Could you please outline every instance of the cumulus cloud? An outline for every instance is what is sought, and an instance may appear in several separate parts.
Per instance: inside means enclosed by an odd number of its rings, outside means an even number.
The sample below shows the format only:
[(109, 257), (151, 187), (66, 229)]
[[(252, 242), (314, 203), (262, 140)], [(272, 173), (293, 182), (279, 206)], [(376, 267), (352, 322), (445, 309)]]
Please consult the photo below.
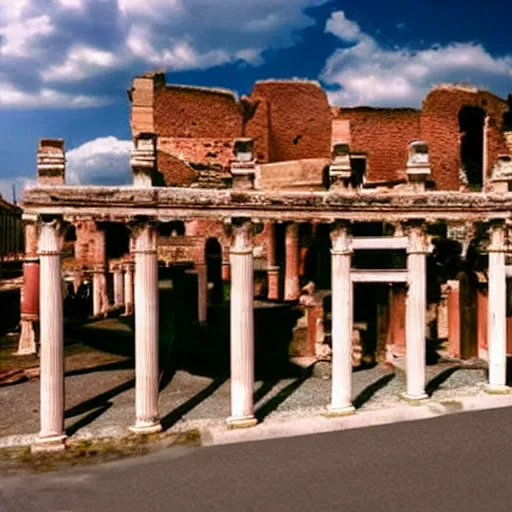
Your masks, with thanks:
[[(113, 101), (125, 99), (122, 91), (134, 73), (156, 68), (177, 71), (203, 69), (228, 63), (261, 64), (263, 51), (272, 48), (281, 48), (295, 43), (299, 31), (315, 22), (303, 12), (306, 8), (322, 4), (325, 0), (222, 0), (212, 2), (201, 0), (50, 0), (43, 2), (37, 0), (15, 0), (8, 2), (0, 2), (0, 73), (9, 84), (9, 92), (3, 95), (1, 105), (22, 106), (22, 98), (30, 98), (31, 108), (53, 106), (53, 100), (38, 103), (37, 99), (53, 94), (55, 98), (77, 97), (77, 101), (66, 101), (66, 107), (79, 107), (85, 104), (102, 104), (107, 94)], [(115, 72), (118, 85), (112, 86), (107, 80)]]
[(130, 184), (132, 180), (130, 165), (130, 153), (133, 147), (132, 141), (120, 140), (111, 136), (94, 139), (66, 152), (67, 165), (66, 170), (66, 182), (73, 185), (123, 185)]
[(382, 47), (375, 38), (364, 32), (356, 22), (347, 19), (343, 11), (333, 12), (326, 24), (325, 30), (339, 38), (345, 44), (329, 57), (320, 78), (327, 84), (337, 86), (337, 90), (329, 92), (332, 104), (351, 106), (355, 105), (418, 106), (433, 85), (440, 82), (470, 83), (493, 91), (505, 97), (509, 91), (512, 76), (512, 55), (501, 57), (493, 57), (481, 44), (471, 43), (458, 43), (418, 50), (402, 49), (389, 50)]

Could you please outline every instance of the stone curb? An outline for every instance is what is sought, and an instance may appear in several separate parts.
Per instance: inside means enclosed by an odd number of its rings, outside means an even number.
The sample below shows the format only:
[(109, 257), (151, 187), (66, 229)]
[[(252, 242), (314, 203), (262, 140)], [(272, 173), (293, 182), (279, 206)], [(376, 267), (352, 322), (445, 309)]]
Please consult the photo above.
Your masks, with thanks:
[(437, 401), (429, 400), (421, 405), (402, 405), (380, 410), (359, 412), (353, 415), (340, 418), (329, 418), (319, 415), (282, 421), (277, 420), (273, 423), (262, 423), (252, 428), (236, 430), (228, 430), (224, 427), (216, 427), (199, 429), (201, 434), (201, 445), (207, 446), (275, 439), (323, 433), (382, 425), (410, 421), (434, 418), (450, 414), (507, 407), (512, 406), (512, 395), (506, 396), (469, 396)]
[[(406, 404), (375, 410), (357, 412), (353, 415), (341, 417), (325, 417), (321, 412), (313, 411), (305, 418), (298, 410), (295, 419), (293, 411), (287, 411), (282, 418), (276, 415), (253, 427), (242, 429), (227, 429), (225, 421), (218, 419), (202, 419), (181, 421), (168, 430), (169, 433), (180, 433), (191, 430), (199, 430), (202, 446), (211, 446), (300, 436), (346, 430), (433, 418), (456, 413), (500, 408), (512, 406), (512, 395), (486, 395), (476, 396), (464, 396), (441, 400), (429, 399), (419, 405)], [(84, 430), (72, 436), (72, 440), (95, 439), (110, 437), (126, 437), (127, 428), (119, 426), (112, 426), (96, 430)], [(0, 449), (5, 448), (29, 446), (35, 441), (37, 433), (0, 437)]]

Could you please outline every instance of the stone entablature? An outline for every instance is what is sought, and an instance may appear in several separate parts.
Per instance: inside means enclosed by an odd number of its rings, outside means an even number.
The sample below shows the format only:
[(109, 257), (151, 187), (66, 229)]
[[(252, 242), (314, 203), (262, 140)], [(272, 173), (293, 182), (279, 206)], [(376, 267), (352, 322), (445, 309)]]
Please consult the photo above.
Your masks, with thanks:
[(365, 191), (337, 193), (329, 192), (275, 191), (190, 189), (161, 187), (139, 188), (126, 186), (120, 187), (87, 187), (54, 186), (28, 188), (24, 195), (24, 212), (30, 214), (63, 215), (73, 221), (85, 216), (93, 216), (97, 221), (123, 222), (140, 216), (152, 218), (160, 222), (168, 222), (176, 220), (246, 217), (252, 217), (264, 220), (297, 221), (309, 222), (315, 219), (326, 222), (340, 218), (356, 222), (389, 222), (421, 219), (431, 223), (443, 220), (485, 222), (495, 219), (512, 220), (512, 194), (469, 193), (463, 192), (426, 192), (421, 194)]

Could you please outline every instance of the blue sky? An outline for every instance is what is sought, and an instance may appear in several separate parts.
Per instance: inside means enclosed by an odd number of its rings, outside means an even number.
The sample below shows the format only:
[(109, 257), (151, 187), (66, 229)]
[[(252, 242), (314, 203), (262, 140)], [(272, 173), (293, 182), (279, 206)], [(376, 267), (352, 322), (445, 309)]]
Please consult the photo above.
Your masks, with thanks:
[(69, 182), (79, 184), (112, 184), (129, 182), (128, 155), (130, 148), (128, 89), (133, 76), (152, 69), (165, 69), (168, 82), (228, 87), (241, 94), (249, 92), (257, 79), (300, 77), (318, 79), (327, 90), (332, 104), (347, 105), (419, 106), (432, 84), (443, 82), (470, 83), (504, 97), (512, 90), (512, 4), (498, 0), (361, 1), (319, 0), (0, 0), (0, 157), (0, 193), (9, 200), (13, 182), (19, 192), (35, 178), (36, 143), (40, 137), (66, 138)]

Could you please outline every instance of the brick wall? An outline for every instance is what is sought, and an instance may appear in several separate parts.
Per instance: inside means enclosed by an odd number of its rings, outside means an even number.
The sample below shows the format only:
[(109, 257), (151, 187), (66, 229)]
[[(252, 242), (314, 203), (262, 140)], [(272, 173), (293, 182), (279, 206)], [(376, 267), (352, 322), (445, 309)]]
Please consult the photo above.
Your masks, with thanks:
[(436, 184), (436, 189), (447, 190), (458, 190), (461, 184), (459, 179), (460, 155), (459, 111), (465, 106), (481, 107), (489, 117), (488, 144), (488, 160), (487, 175), (489, 174), (499, 153), (507, 152), (504, 137), (501, 131), (502, 125), (502, 117), (507, 108), (506, 102), (487, 92), (474, 90), (468, 88), (453, 86), (441, 86), (435, 88), (428, 94), (423, 103), (421, 119), (421, 138), (429, 142), (432, 177)]
[(175, 155), (159, 149), (157, 152), (157, 167), (163, 181), (163, 186), (189, 186), (197, 180), (197, 173), (185, 162), (176, 157)]
[(269, 105), (267, 99), (254, 96), (250, 99), (255, 112), (245, 120), (244, 135), (254, 139), (254, 154), (258, 162), (265, 163), (269, 161), (270, 155), (270, 136), (269, 132), (270, 128)]
[(159, 137), (215, 138), (233, 138), (240, 137), (243, 132), (243, 110), (241, 105), (232, 94), (214, 89), (180, 86), (166, 86), (155, 91), (154, 106), (154, 123), (155, 131)]
[(387, 109), (379, 108), (359, 107), (357, 108), (340, 108), (335, 114), (334, 122), (340, 120), (349, 121), (350, 137), (350, 147), (351, 151), (367, 152), (367, 179), (371, 181), (392, 180), (405, 178), (405, 171), (408, 154), (408, 144), (420, 138), (420, 111), (412, 109)]
[(312, 158), (329, 157), (331, 149), (331, 115), (326, 94), (320, 86), (313, 82), (301, 81), (264, 81), (255, 83), (251, 97), (265, 98), (269, 105), (270, 134), (269, 149), (269, 161), (271, 162)]

